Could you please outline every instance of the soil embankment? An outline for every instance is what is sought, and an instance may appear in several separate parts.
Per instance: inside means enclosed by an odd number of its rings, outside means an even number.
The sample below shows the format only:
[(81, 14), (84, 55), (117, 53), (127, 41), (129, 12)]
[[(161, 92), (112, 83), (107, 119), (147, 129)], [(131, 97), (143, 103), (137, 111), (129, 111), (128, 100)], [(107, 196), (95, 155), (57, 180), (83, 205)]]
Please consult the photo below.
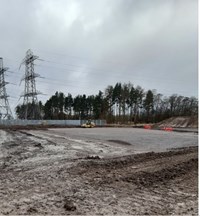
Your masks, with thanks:
[(165, 120), (158, 123), (154, 125), (154, 127), (158, 127), (160, 128), (165, 127), (182, 128), (198, 128), (198, 117), (172, 117), (170, 118)]

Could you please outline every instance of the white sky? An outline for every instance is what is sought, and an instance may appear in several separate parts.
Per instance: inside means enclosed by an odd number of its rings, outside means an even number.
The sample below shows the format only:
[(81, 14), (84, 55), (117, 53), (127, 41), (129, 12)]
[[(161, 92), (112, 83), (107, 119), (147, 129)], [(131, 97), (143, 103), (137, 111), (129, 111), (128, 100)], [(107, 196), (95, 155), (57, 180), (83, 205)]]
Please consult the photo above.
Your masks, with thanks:
[(0, 54), (4, 59), (4, 65), (16, 73), (8, 73), (7, 80), (17, 85), (7, 85), (7, 92), (11, 96), (10, 101), (12, 109), (19, 103), (18, 99), (24, 88), (24, 83), (19, 84), (24, 72), (23, 66), (18, 72), (19, 66), (28, 48), (45, 61), (36, 61), (35, 72), (47, 79), (37, 79), (37, 89), (47, 95), (37, 97), (44, 102), (56, 91), (63, 91), (66, 95), (71, 92), (73, 96), (80, 94), (97, 94), (99, 90), (103, 91), (109, 85), (114, 85), (118, 82), (132, 82), (135, 86), (139, 85), (145, 89), (157, 89), (158, 93), (168, 96), (175, 93), (185, 96), (198, 96), (198, 90), (198, 42), (197, 33), (198, 29), (197, 10), (198, 0), (94, 0), (17, 0), (0, 0), (1, 9), (0, 18), (1, 33), (0, 38)]

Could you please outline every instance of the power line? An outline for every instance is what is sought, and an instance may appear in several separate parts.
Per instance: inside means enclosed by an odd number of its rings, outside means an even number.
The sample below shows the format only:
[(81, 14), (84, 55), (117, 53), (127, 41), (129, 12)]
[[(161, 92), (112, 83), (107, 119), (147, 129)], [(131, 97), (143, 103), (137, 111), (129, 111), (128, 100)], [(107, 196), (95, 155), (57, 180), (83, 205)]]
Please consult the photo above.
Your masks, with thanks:
[[(44, 59), (43, 61), (55, 64), (67, 66), (80, 68), (80, 70), (73, 69), (66, 67), (59, 67), (50, 65), (38, 64), (34, 66), (42, 67), (55, 68), (61, 70), (61, 71), (66, 70), (68, 71), (66, 72), (81, 72), (81, 68), (84, 72), (81, 74), (87, 74), (90, 76), (94, 75), (95, 74), (102, 75), (98, 72), (106, 72), (108, 76), (110, 74), (114, 77), (132, 77), (134, 74), (132, 72), (128, 71), (119, 71), (103, 70), (86, 66), (82, 66), (74, 64), (69, 64), (53, 61), (48, 60)], [(136, 76), (131, 79), (153, 81), (159, 81), (160, 83), (160, 79), (164, 80), (166, 84), (166, 81), (172, 83), (180, 83), (182, 82), (180, 78), (180, 80), (175, 80), (171, 78), (167, 77), (163, 77), (157, 75), (155, 76), (151, 74), (150, 73), (150, 77), (147, 77), (147, 75), (140, 77)], [(87, 70), (87, 68), (89, 69), (91, 70)], [(13, 71), (15, 71), (14, 69)], [(114, 72), (114, 76), (113, 74)]]
[[(45, 76), (45, 80), (49, 80), (54, 82), (44, 81), (37, 81), (40, 82), (49, 84), (50, 83), (54, 85), (70, 86), (71, 87), (79, 87), (80, 85), (81, 84), (75, 85), (69, 84), (70, 81), (70, 83), (74, 82), (77, 83), (77, 81), (73, 81), (73, 80), (71, 81), (63, 79), (62, 80), (53, 78), (46, 78)], [(153, 77), (152, 79), (146, 78), (136, 77), (135, 76), (134, 81), (150, 81), (148, 82), (156, 81), (156, 79), (155, 81)], [(80, 79), (79, 83), (86, 83), (87, 85), (88, 81), (82, 80), (81, 80)], [(18, 74), (14, 74), (11, 76), (21, 76)], [(180, 91), (183, 92), (187, 93), (187, 91), (182, 91), (184, 90)], [(170, 91), (166, 89), (165, 91), (170, 92)], [(168, 83), (168, 81), (165, 81), (165, 83)], [(170, 80), (170, 84), (172, 83)], [(101, 86), (101, 85), (102, 84), (98, 85)], [(130, 82), (130, 79), (129, 80)]]
[[(53, 61), (51, 61), (47, 59), (48, 60), (44, 60), (44, 62), (65, 66), (70, 66), (68, 67), (62, 67), (64, 68), (58, 67), (57, 67), (54, 65), (43, 65), (45, 64), (37, 65), (35, 66), (39, 66), (44, 67), (55, 68), (61, 70), (65, 70), (68, 72), (76, 72), (80, 73), (82, 69), (84, 71), (82, 74), (91, 76), (96, 74), (101, 75), (99, 72), (107, 72), (107, 76), (108, 78), (109, 74), (113, 74), (113, 72), (109, 72), (104, 70), (97, 69), (95, 68), (89, 67), (86, 65), (83, 66), (74, 64), (69, 64)], [(175, 81), (173, 78), (165, 77), (165, 78), (157, 76), (158, 75), (155, 76), (149, 73), (150, 77), (146, 76), (148, 75), (142, 76), (135, 75), (131, 72), (126, 71), (122, 73), (122, 72), (117, 71), (116, 73), (111, 76), (117, 79), (119, 77), (125, 78), (127, 77), (129, 81), (136, 83), (135, 82), (135, 81), (139, 81), (140, 85), (142, 81), (153, 82), (160, 82), (160, 77), (163, 81), (164, 80), (165, 85), (167, 83), (171, 84), (172, 83), (178, 83), (182, 82), (181, 79), (179, 81)], [(45, 83), (50, 83), (54, 85), (58, 85), (76, 87), (80, 87), (78, 86), (82, 83), (88, 83), (88, 81), (81, 79), (78, 81), (80, 84), (75, 85), (71, 85), (72, 82), (76, 82), (77, 83), (77, 81), (71, 80), (71, 81), (65, 79), (63, 80), (52, 78), (47, 77), (46, 79), (51, 81), (52, 80), (53, 82), (42, 82)], [(78, 67), (77, 68), (77, 71), (75, 68), (74, 70), (71, 68), (70, 70), (69, 67)], [(67, 56), (69, 55), (61, 54), (55, 54), (54, 52), (54, 55), (60, 55)], [(180, 90), (183, 92), (187, 93), (187, 91)], [(170, 91), (166, 89), (166, 92), (170, 92)], [(92, 70), (90, 70), (86, 71), (87, 68)], [(80, 69), (79, 71), (78, 69), (79, 67)], [(57, 82), (56, 84), (55, 82), (56, 80)]]
[[(40, 64), (40, 65), (37, 64), (36, 66), (42, 67), (55, 68), (61, 70), (61, 71), (66, 70), (68, 71), (66, 72), (81, 72), (81, 69), (83, 70), (82, 74), (89, 74), (90, 76), (95, 74), (102, 75), (98, 72), (102, 72), (107, 73), (107, 75), (111, 74), (114, 77), (130, 77), (134, 76), (134, 73), (130, 71), (120, 71), (102, 70), (94, 68), (89, 68), (92, 70), (88, 70), (86, 69), (90, 67), (82, 67), (78, 65), (72, 65), (75, 67), (79, 67), (80, 69), (80, 70), (73, 69), (65, 67), (60, 67), (49, 65)], [(150, 73), (150, 77), (147, 77), (146, 73), (145, 76), (139, 77), (133, 77), (133, 79), (139, 79), (137, 78), (144, 80), (146, 79), (147, 81), (152, 80), (157, 81), (155, 80), (160, 81), (160, 79), (164, 80), (169, 82), (178, 83), (182, 82), (180, 78), (180, 80), (176, 80), (172, 79), (172, 78), (155, 75), (155, 76), (151, 74)], [(71, 64), (64, 64), (56, 62), (54, 62), (55, 64), (66, 65), (66, 66)], [(51, 62), (53, 61), (44, 60), (44, 62)]]

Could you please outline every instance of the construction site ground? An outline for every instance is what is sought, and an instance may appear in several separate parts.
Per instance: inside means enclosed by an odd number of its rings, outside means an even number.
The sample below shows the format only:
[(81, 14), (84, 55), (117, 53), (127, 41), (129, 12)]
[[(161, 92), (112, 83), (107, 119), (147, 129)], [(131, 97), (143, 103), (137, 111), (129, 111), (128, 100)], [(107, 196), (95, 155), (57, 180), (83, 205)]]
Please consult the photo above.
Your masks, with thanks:
[(0, 215), (41, 215), (45, 214), (52, 215), (135, 215), (194, 215), (198, 214), (198, 137), (197, 133), (171, 132), (130, 128), (63, 128), (31, 130), (25, 130), (15, 129), (0, 130)]

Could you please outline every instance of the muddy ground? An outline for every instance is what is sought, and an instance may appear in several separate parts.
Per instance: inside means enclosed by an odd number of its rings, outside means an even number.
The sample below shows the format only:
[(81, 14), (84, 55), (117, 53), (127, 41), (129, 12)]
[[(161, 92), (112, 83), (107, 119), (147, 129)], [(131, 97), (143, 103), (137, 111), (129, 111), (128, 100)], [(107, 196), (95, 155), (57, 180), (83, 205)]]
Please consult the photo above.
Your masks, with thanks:
[[(123, 139), (124, 133), (121, 129), (121, 138), (114, 139), (109, 134), (109, 129), (105, 135), (106, 140), (92, 137), (96, 132), (93, 128), (88, 130), (83, 129), (83, 134), (80, 129), (73, 132), (67, 129), (57, 130), (0, 130), (0, 169), (1, 173), (0, 178), (0, 214), (4, 215), (35, 214), (62, 215), (60, 214), (77, 215), (106, 215), (115, 214), (120, 215), (124, 214), (139, 215), (167, 215), (172, 214), (187, 215), (198, 214), (198, 151), (195, 140), (191, 135), (191, 141), (188, 147), (184, 145), (180, 148), (176, 148), (170, 149), (166, 147), (153, 152), (145, 151), (145, 148), (140, 149), (129, 140)], [(172, 141), (174, 136), (172, 133), (167, 138), (171, 137)], [(187, 134), (185, 139), (189, 139)], [(182, 138), (185, 136), (181, 133)]]

